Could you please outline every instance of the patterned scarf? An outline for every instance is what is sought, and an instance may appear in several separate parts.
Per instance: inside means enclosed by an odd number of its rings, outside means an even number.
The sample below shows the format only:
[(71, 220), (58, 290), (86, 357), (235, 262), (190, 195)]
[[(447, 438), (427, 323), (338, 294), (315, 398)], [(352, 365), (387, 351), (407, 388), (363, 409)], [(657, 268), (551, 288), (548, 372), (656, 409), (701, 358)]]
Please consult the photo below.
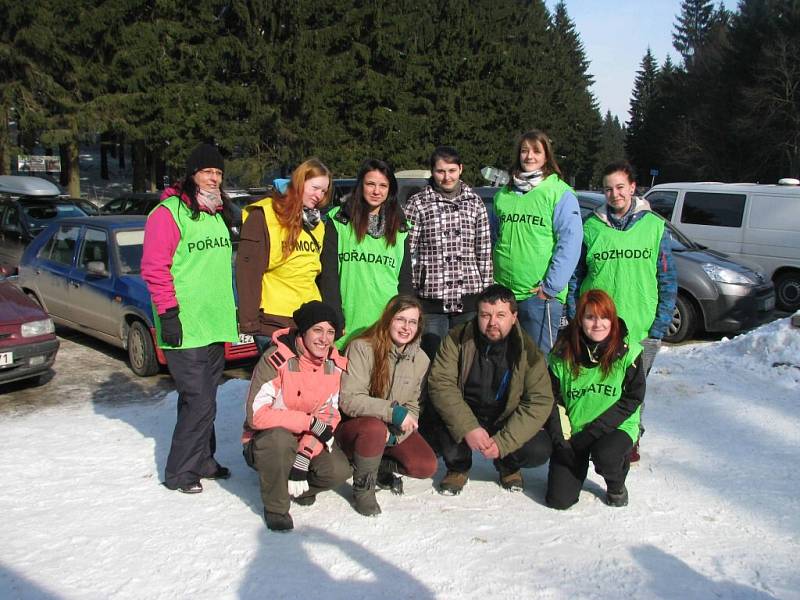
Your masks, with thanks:
[(542, 169), (530, 172), (524, 172), (514, 173), (513, 178), (513, 183), (515, 188), (522, 193), (527, 193), (538, 185), (544, 178)]
[(201, 209), (212, 214), (214, 214), (221, 208), (222, 204), (221, 194), (219, 189), (211, 190), (206, 190), (199, 187), (196, 195), (197, 201)]
[(318, 208), (309, 208), (303, 207), (303, 211), (302, 216), (303, 222), (308, 228), (313, 230), (320, 222), (321, 218), (321, 214)]
[(368, 222), (367, 233), (372, 237), (377, 239), (383, 237), (385, 230), (384, 208), (382, 205), (377, 215), (369, 214), (368, 217)]

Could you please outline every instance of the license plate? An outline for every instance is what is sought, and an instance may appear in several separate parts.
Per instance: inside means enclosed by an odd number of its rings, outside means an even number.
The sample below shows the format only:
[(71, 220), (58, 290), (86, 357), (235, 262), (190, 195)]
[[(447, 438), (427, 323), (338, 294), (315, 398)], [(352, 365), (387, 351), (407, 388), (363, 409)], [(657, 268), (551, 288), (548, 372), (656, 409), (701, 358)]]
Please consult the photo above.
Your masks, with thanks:
[(239, 334), (239, 338), (238, 342), (234, 342), (233, 345), (235, 346), (247, 344), (254, 343), (254, 339), (252, 335), (244, 334)]
[(774, 309), (775, 305), (775, 299), (773, 295), (771, 297), (760, 299), (758, 304), (760, 311), (770, 311)]
[(13, 363), (13, 352), (4, 352), (0, 354), (0, 367), (11, 366)]

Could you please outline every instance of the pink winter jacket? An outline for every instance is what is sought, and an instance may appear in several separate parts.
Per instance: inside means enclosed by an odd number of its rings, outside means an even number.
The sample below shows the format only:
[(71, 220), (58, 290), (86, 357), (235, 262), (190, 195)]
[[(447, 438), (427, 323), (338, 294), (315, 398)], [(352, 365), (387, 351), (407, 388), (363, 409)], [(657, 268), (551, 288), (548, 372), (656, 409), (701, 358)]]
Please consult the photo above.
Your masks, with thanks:
[(303, 451), (313, 458), (323, 450), (323, 445), (309, 430), (313, 417), (318, 418), (335, 429), (341, 418), (338, 407), (341, 374), (346, 368), (347, 360), (333, 347), (328, 359), (319, 364), (295, 350), (295, 329), (284, 328), (275, 332), (273, 339), (278, 343), (266, 351), (257, 364), (252, 377), (246, 404), (246, 417), (242, 439), (243, 445), (251, 440), (256, 431), (278, 427), (291, 431), (298, 436), (298, 452)]

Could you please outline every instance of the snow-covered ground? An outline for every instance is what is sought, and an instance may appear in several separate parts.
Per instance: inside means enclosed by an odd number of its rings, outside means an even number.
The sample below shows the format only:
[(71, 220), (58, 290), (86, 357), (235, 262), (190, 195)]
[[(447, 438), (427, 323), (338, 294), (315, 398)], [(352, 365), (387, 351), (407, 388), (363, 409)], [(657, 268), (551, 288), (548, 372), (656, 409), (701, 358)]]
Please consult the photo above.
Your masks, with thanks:
[[(511, 494), (499, 489), (492, 465), (477, 456), (466, 490), (458, 497), (438, 496), (431, 481), (406, 480), (406, 496), (378, 495), (384, 513), (376, 518), (362, 518), (348, 505), (349, 486), (321, 496), (313, 507), (292, 507), (296, 530), (288, 534), (271, 533), (264, 527), (256, 474), (244, 465), (238, 441), (247, 382), (233, 379), (220, 388), (217, 427), (219, 460), (235, 472), (230, 481), (206, 482), (203, 494), (188, 497), (158, 485), (174, 424), (175, 392), (159, 400), (109, 402), (120, 380), (112, 377), (86, 400), (7, 415), (0, 422), (0, 468), (6, 479), (0, 491), (0, 598), (325, 598), (800, 598), (800, 489), (797, 472), (800, 455), (800, 332), (783, 319), (732, 340), (663, 349), (649, 378), (643, 459), (629, 474), (630, 505), (624, 509), (605, 506), (602, 480), (591, 472), (578, 505), (563, 513), (543, 506), (546, 468), (527, 470), (525, 493)], [(135, 381), (125, 380), (125, 398), (135, 397)]]

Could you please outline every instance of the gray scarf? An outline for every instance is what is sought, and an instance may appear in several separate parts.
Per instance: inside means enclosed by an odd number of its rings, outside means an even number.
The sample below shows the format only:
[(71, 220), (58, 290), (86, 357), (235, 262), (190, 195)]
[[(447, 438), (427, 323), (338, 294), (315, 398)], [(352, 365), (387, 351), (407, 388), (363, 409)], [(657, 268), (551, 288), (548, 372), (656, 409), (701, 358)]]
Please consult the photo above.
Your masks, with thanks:
[(513, 174), (513, 183), (515, 188), (522, 193), (527, 193), (543, 181), (544, 177), (542, 169), (531, 172), (521, 172)]

